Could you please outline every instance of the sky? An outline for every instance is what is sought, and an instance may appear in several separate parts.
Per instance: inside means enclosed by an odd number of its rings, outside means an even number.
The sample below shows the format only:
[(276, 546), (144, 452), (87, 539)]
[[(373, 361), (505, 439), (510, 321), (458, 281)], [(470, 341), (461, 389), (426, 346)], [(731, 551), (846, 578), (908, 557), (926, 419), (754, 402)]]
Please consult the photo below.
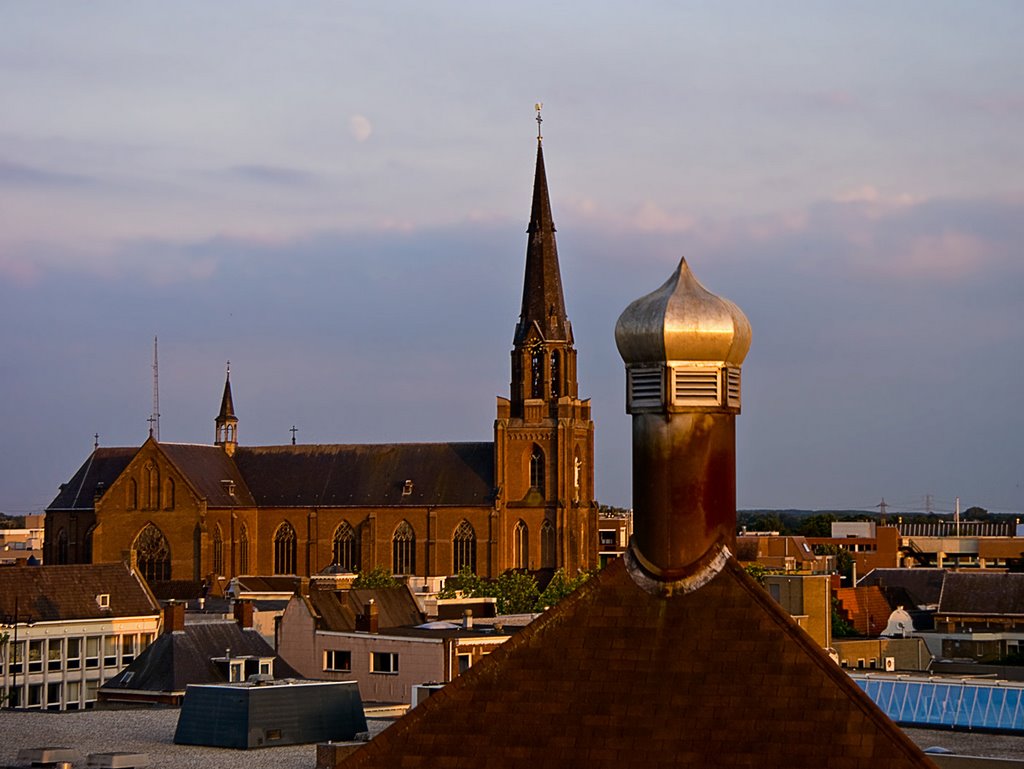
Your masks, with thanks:
[(520, 306), (536, 142), (533, 104), (543, 102), (545, 156), (567, 305), (575, 333), (581, 397), (591, 397), (596, 428), (596, 496), (601, 503), (630, 506), (630, 433), (613, 325), (625, 305), (662, 284), (683, 255), (705, 287), (741, 306), (753, 326), (738, 433), (737, 500), (741, 508), (869, 509), (885, 498), (891, 509), (951, 511), (955, 501), (1007, 513), (1024, 513), (1024, 181), (1024, 7), (1018, 2), (631, 3), (277, 2), (0, 2), (0, 511), (18, 515), (43, 510), (99, 441), (104, 446), (142, 444), (153, 407), (153, 338), (159, 336), (160, 439), (211, 444), (228, 359), (241, 444), (287, 444), (294, 424), (299, 443), (489, 440), (497, 395), (508, 395), (512, 336)]

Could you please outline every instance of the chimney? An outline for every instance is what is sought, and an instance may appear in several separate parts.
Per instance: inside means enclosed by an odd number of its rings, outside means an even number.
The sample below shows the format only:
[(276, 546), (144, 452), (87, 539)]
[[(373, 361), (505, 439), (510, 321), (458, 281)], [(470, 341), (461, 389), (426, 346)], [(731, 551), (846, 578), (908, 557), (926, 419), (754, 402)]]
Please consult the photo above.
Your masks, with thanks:
[(183, 632), (185, 625), (185, 604), (171, 601), (163, 608), (163, 633)]
[(375, 600), (371, 598), (364, 606), (364, 611), (356, 616), (356, 632), (379, 633), (379, 613)]
[(245, 629), (249, 629), (253, 628), (254, 622), (254, 611), (252, 601), (236, 601), (234, 604), (234, 618), (241, 628)]
[(615, 330), (617, 346), (627, 368), (627, 413), (632, 414), (634, 531), (626, 557), (631, 576), (645, 589), (658, 595), (694, 591), (716, 575), (735, 549), (736, 510), (735, 487), (735, 416), (740, 413), (740, 366), (750, 346), (751, 330), (746, 316), (733, 304), (708, 292), (694, 277), (684, 258), (672, 276), (656, 291), (631, 303), (619, 318)]
[(473, 613), (472, 609), (465, 609), (463, 613), (463, 622), (462, 624), (464, 629), (473, 629)]

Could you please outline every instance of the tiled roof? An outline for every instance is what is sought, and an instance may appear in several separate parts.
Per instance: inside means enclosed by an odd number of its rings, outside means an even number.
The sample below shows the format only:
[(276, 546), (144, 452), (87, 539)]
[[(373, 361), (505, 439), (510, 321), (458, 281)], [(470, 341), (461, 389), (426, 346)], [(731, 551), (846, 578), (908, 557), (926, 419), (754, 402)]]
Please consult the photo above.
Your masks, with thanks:
[(66, 483), (61, 485), (60, 491), (48, 508), (52, 510), (93, 510), (95, 495), (109, 488), (129, 463), (138, 451), (138, 447), (105, 447), (95, 449), (71, 479)]
[(100, 688), (107, 690), (127, 690), (157, 693), (183, 692), (188, 684), (219, 683), (227, 681), (226, 675), (212, 660), (217, 657), (224, 657), (228, 649), (231, 656), (274, 657), (274, 678), (301, 678), (301, 676), (283, 661), (257, 632), (243, 629), (234, 621), (224, 620), (191, 624), (186, 624), (183, 631), (162, 633), (126, 668)]
[(350, 632), (356, 630), (356, 616), (364, 611), (364, 607), (372, 598), (378, 610), (378, 626), (381, 630), (422, 623), (424, 619), (413, 596), (406, 587), (341, 590), (318, 589), (314, 584), (310, 589), (309, 600), (318, 618), (318, 625), (321, 630), (341, 632)]
[(840, 607), (840, 612), (859, 634), (867, 636), (876, 636), (885, 631), (892, 608), (879, 586), (862, 586), (854, 588), (839, 588), (836, 592)]
[(979, 572), (948, 572), (945, 577), (938, 607), (938, 614), (1003, 615), (1024, 615), (1024, 573)]
[(916, 567), (914, 568), (877, 568), (872, 570), (859, 581), (858, 586), (875, 585), (905, 588), (916, 606), (932, 606), (937, 605), (946, 573), (945, 569)]
[(205, 498), (211, 507), (250, 507), (254, 505), (254, 500), (238, 467), (220, 446), (209, 445), (161, 443), (159, 447), (168, 458), (196, 490), (201, 498)]
[[(18, 613), (22, 620), (30, 616), (33, 622), (42, 622), (154, 615), (159, 613), (159, 607), (139, 578), (135, 576), (121, 563), (83, 565), (15, 566), (0, 568), (0, 617), (9, 614), (13, 619), (15, 598), (18, 598)], [(96, 596), (109, 595), (109, 609), (101, 609)]]
[(862, 768), (934, 767), (931, 762), (732, 560), (705, 587), (669, 598), (654, 597), (637, 587), (619, 559), (576, 592), (357, 751), (342, 765), (347, 769), (375, 767), (471, 767), (541, 769), (586, 766), (590, 769), (711, 767)]
[[(259, 506), (276, 506), (453, 505), (478, 506), (492, 504), (494, 488), (494, 443), (423, 443), (412, 444), (309, 445), (266, 447), (239, 447), (233, 457)], [(406, 480), (413, 481), (410, 493), (404, 493)]]

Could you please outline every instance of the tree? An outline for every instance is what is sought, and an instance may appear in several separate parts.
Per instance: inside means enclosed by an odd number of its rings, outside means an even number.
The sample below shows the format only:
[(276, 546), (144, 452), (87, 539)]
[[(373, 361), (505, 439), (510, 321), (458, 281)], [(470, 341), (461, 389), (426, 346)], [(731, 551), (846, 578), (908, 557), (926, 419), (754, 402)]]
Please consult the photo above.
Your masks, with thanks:
[(837, 521), (837, 516), (827, 513), (809, 516), (801, 522), (798, 528), (798, 534), (810, 537), (831, 537), (831, 524)]
[(831, 617), (832, 633), (833, 637), (849, 637), (858, 635), (856, 629), (848, 622), (843, 617), (839, 609), (839, 601), (837, 597), (833, 595), (831, 601)]
[(510, 614), (527, 613), (535, 610), (539, 593), (539, 589), (535, 578), (530, 574), (514, 571), (507, 571), (498, 578), (495, 584), (495, 596), (497, 600), (497, 613), (502, 614)]
[(555, 573), (545, 589), (540, 595), (536, 603), (537, 608), (541, 610), (554, 605), (573, 592), (597, 572), (591, 571), (579, 571), (575, 577), (568, 578), (563, 569), (558, 569)]
[(763, 588), (766, 583), (766, 577), (769, 575), (779, 573), (779, 570), (756, 563), (750, 563), (744, 566), (745, 572), (761, 585)]
[(383, 566), (378, 566), (367, 572), (359, 571), (356, 578), (352, 584), (352, 588), (359, 589), (382, 588), (399, 587), (402, 583), (397, 579)]

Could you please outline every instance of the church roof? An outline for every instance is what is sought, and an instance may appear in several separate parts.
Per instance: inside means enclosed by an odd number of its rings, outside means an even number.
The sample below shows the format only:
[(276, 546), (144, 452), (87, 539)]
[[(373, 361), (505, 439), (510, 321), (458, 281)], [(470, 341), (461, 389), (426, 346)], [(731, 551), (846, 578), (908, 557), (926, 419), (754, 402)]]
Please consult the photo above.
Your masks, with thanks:
[(270, 447), (238, 447), (234, 459), (258, 506), (391, 506), (410, 505), (484, 506), (492, 504), (494, 489), (494, 444), (488, 443), (443, 443), (274, 446)]
[(104, 447), (95, 449), (71, 479), (61, 486), (60, 490), (48, 509), (55, 510), (65, 510), (92, 509), (96, 495), (101, 494), (110, 487), (138, 451), (138, 447)]
[(230, 507), (234, 506), (251, 507), (256, 503), (238, 466), (220, 446), (189, 444), (159, 443), (159, 447), (167, 457), (190, 483), (200, 497), (205, 498), (210, 507)]
[(709, 583), (691, 592), (660, 598), (636, 586), (621, 559), (363, 747), (343, 765), (347, 769), (375, 767), (479, 766), (541, 768), (585, 765), (597, 769), (680, 767), (829, 767), (885, 769), (933, 766), (927, 758), (731, 558)]
[(571, 327), (567, 317), (560, 274), (554, 227), (547, 185), (542, 146), (538, 145), (531, 218), (527, 231), (529, 235), (521, 313), (516, 330), (514, 342), (519, 344), (525, 341), (530, 328), (536, 326), (544, 340), (572, 341)]
[[(17, 598), (19, 621), (47, 622), (145, 616), (159, 614), (159, 607), (139, 578), (122, 563), (31, 566), (13, 566), (0, 569), (0, 618), (9, 615), (13, 620)], [(100, 594), (109, 596), (109, 608), (102, 608), (97, 598)]]

